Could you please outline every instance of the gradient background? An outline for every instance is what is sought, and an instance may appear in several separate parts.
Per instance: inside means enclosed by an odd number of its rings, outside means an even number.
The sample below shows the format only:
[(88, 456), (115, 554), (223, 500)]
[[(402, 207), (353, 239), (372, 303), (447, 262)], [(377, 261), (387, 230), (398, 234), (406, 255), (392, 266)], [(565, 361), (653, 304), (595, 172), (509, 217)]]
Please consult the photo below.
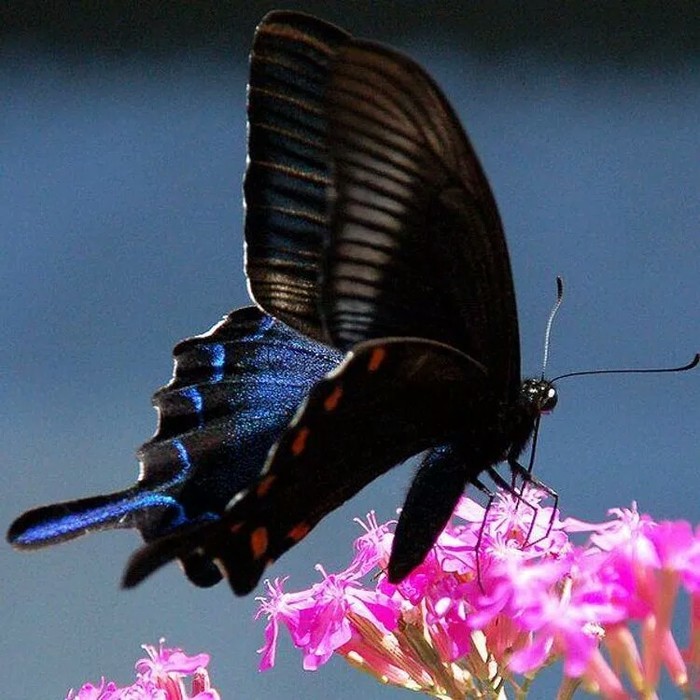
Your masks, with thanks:
[[(156, 428), (149, 395), (170, 378), (172, 345), (181, 338), (204, 331), (232, 308), (248, 303), (242, 267), (242, 211), (240, 185), (244, 167), (246, 56), (256, 21), (271, 5), (225, 3), (143, 3), (135, 14), (110, 1), (97, 16), (84, 8), (62, 16), (29, 2), (3, 8), (0, 119), (0, 419), (2, 479), (0, 522), (5, 528), (19, 512), (34, 505), (123, 488), (137, 475), (133, 452)], [(553, 334), (550, 375), (578, 369), (682, 364), (700, 349), (700, 89), (699, 22), (691, 3), (637, 3), (628, 15), (624, 3), (502, 3), (358, 3), (356, 16), (337, 3), (299, 5), (362, 35), (391, 43), (415, 56), (441, 84), (466, 126), (490, 178), (506, 226), (518, 295), (525, 374), (539, 373), (545, 319), (554, 298), (554, 275), (565, 277), (567, 297)], [(288, 696), (306, 698), (407, 697), (405, 691), (386, 689), (335, 659), (318, 674), (302, 672), (299, 654), (284, 640), (276, 670), (258, 675), (255, 650), (262, 644), (263, 624), (253, 622), (254, 599), (234, 599), (226, 586), (197, 590), (171, 565), (128, 594), (117, 588), (123, 565), (139, 541), (133, 532), (109, 532), (27, 556), (0, 544), (2, 697), (21, 699), (63, 698), (67, 689), (104, 676), (129, 684), (140, 644), (165, 636), (170, 644), (212, 654), (211, 675), (223, 699)], [(596, 521), (635, 500), (656, 518), (699, 519), (699, 371), (682, 375), (592, 378), (562, 382), (558, 410), (543, 423), (536, 473), (560, 493), (563, 513)], [(314, 563), (344, 567), (357, 529), (351, 520), (373, 508), (386, 520), (402, 502), (411, 468), (401, 468), (374, 484), (324, 522), (269, 573), (291, 575), (290, 590), (315, 581)], [(540, 697), (550, 696), (556, 673), (541, 685)]]

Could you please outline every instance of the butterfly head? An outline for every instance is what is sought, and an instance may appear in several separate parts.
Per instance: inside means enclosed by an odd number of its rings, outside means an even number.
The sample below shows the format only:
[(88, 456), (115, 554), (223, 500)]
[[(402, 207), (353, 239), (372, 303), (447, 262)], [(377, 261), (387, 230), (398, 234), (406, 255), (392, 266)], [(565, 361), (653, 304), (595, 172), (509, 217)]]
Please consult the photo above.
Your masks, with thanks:
[(533, 415), (537, 415), (551, 412), (557, 405), (558, 397), (556, 389), (551, 381), (544, 379), (526, 379), (521, 386), (520, 397), (523, 404)]

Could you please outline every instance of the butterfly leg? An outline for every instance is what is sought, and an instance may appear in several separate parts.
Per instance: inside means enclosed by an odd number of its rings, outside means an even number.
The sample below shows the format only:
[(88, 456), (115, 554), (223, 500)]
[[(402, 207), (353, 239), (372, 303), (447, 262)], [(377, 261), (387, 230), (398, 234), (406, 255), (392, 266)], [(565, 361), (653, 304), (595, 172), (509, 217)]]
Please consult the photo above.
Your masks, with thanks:
[(475, 548), (475, 561), (477, 581), (482, 592), (485, 592), (482, 581), (481, 553), (480, 555), (482, 541), (486, 526), (489, 512), (495, 498), (496, 494), (477, 478), (474, 478), (471, 483), (479, 490), (486, 495), (488, 500), (485, 508), (484, 515), (477, 537)]
[(492, 467), (487, 470), (491, 479), (502, 489), (511, 494), (515, 501), (515, 511), (516, 513), (520, 503), (524, 503), (528, 507), (532, 509), (533, 515), (526, 535), (524, 539), (524, 543), (528, 543), (534, 527), (536, 520), (538, 508), (535, 504), (529, 502), (524, 495), (524, 490), (526, 483), (531, 483), (530, 479), (523, 479), (523, 487), (519, 490), (506, 480)]
[[(540, 537), (533, 541), (529, 541), (536, 522), (536, 517), (537, 507), (530, 504), (535, 510), (535, 516), (531, 524), (525, 541), (527, 545), (531, 546), (540, 542), (548, 537), (552, 529), (558, 508), (559, 497), (557, 492), (543, 482), (535, 478), (532, 474), (532, 469), (531, 465), (527, 468), (522, 465), (514, 458), (509, 457), (508, 462), (511, 471), (513, 484), (520, 477), (523, 485), (520, 491), (521, 497), (527, 485), (545, 493), (547, 498), (551, 498), (553, 502), (550, 518), (545, 533)], [(518, 500), (526, 500), (522, 498)]]

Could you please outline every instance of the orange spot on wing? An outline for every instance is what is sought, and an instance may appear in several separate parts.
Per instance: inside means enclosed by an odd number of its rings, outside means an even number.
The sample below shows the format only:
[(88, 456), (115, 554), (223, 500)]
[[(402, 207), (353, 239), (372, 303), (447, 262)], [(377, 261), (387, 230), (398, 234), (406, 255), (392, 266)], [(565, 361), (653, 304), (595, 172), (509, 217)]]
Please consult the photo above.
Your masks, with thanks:
[(253, 557), (256, 560), (260, 559), (265, 553), (268, 547), (268, 533), (266, 527), (258, 527), (251, 533), (250, 544)]
[(374, 349), (371, 354), (368, 366), (368, 370), (371, 372), (377, 371), (384, 360), (386, 356), (386, 348), (381, 346)]
[(307, 535), (311, 528), (307, 523), (301, 522), (295, 526), (287, 533), (287, 537), (295, 542), (297, 542), (304, 538)]
[(256, 490), (256, 495), (260, 498), (264, 497), (269, 491), (272, 485), (277, 478), (274, 474), (270, 474), (262, 479), (258, 484)]
[(306, 446), (306, 443), (310, 430), (307, 426), (299, 430), (291, 445), (291, 450), (294, 456), (299, 456), (304, 450)]
[(324, 407), (326, 411), (330, 412), (336, 409), (343, 394), (343, 390), (341, 386), (337, 385), (325, 400), (324, 403)]

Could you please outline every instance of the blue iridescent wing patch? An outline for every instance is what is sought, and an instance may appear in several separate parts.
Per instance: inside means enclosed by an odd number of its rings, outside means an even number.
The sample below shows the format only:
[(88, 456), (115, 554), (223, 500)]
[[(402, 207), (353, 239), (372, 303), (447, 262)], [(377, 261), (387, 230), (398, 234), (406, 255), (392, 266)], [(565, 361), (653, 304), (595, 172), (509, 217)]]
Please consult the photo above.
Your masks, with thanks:
[[(194, 555), (217, 563), (235, 593), (242, 596), (253, 589), (266, 567), (304, 537), (328, 513), (359, 492), (367, 484), (408, 457), (457, 435), (466, 421), (478, 422), (478, 407), (467, 413), (470, 402), (464, 390), (481, 388), (487, 380), (482, 367), (452, 347), (422, 339), (395, 338), (361, 343), (350, 352), (338, 369), (317, 384), (271, 452), (260, 478), (233, 502), (222, 519), (212, 523), (206, 523), (146, 545), (130, 559), (123, 583), (129, 588), (175, 557), (185, 559)], [(427, 550), (411, 559), (412, 568), (421, 561)], [(460, 494), (464, 484), (463, 465), (459, 463)]]
[[(231, 498), (257, 478), (270, 450), (307, 394), (310, 388), (340, 362), (341, 354), (307, 338), (252, 306), (234, 312), (205, 334), (181, 342), (174, 349), (175, 367), (173, 381), (153, 395), (160, 420), (155, 435), (139, 449), (140, 477), (134, 486), (116, 493), (45, 506), (25, 513), (11, 527), (7, 538), (16, 547), (28, 550), (74, 538), (91, 531), (113, 528), (137, 528), (147, 543), (195, 523), (219, 519)], [(194, 554), (181, 560), (190, 579), (198, 585), (211, 585), (221, 579), (217, 568)]]

